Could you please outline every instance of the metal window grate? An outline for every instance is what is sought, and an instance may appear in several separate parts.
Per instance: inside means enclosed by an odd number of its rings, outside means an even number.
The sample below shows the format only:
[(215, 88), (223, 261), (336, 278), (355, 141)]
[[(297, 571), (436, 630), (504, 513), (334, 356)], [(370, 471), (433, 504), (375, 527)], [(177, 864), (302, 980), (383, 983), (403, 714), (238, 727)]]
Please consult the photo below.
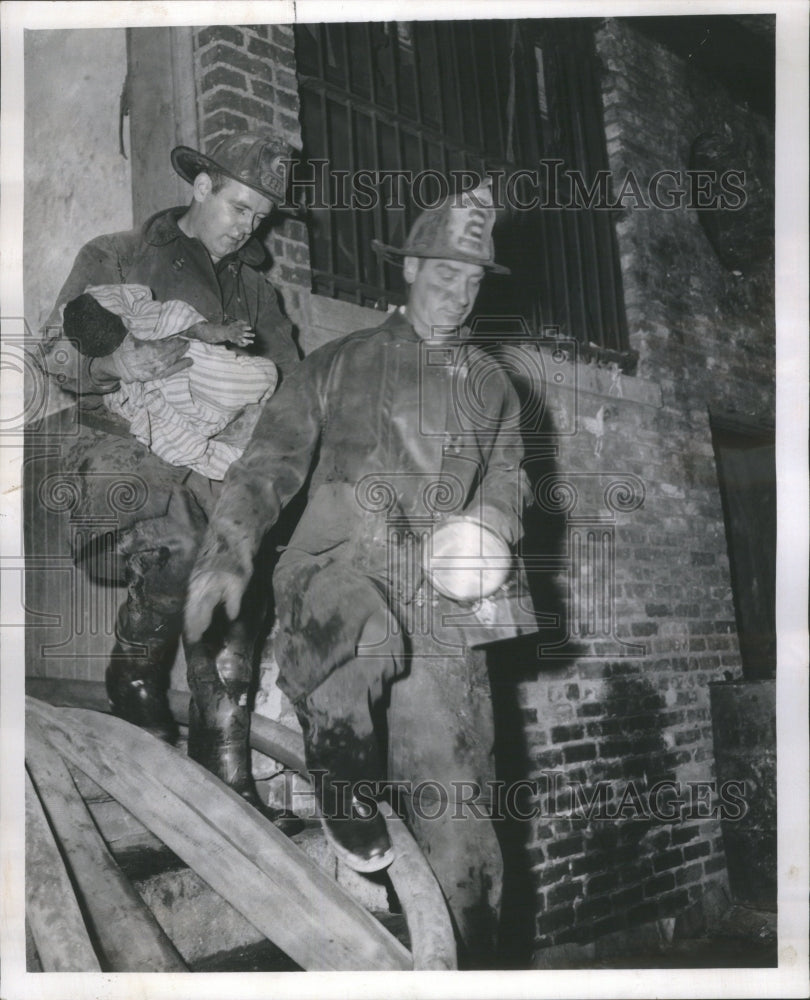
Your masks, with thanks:
[[(398, 208), (378, 202), (364, 210), (336, 207), (348, 203), (356, 171), (438, 171), (447, 176), (454, 170), (502, 170), (507, 177), (519, 169), (538, 170), (540, 158), (563, 160), (563, 170), (578, 169), (586, 178), (607, 165), (591, 21), (478, 21), (299, 24), (295, 25), (304, 153), (316, 185), (309, 217), (314, 292), (380, 308), (405, 300), (400, 271), (370, 250), (371, 239), (400, 245), (417, 212), (403, 186)], [(513, 277), (488, 279), (476, 310), (481, 315), (522, 315), (534, 333), (555, 326), (563, 336), (613, 352), (627, 351), (627, 335), (612, 217), (604, 211), (506, 208), (495, 229), (498, 260), (513, 268)], [(432, 200), (439, 190), (427, 179), (422, 195)], [(328, 169), (312, 165), (327, 160)]]

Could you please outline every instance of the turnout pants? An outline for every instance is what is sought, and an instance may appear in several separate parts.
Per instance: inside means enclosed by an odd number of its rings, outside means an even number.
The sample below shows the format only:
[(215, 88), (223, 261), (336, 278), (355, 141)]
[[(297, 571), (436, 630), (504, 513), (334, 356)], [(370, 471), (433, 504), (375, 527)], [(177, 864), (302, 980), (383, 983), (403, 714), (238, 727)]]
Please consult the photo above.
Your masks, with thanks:
[(484, 652), (464, 648), (455, 629), (455, 645), (443, 642), (442, 627), (413, 628), (413, 614), (391, 609), (383, 585), (339, 561), (313, 555), (279, 567), (273, 579), (280, 626), (275, 648), (280, 670), (278, 683), (294, 704), (306, 736), (316, 730), (354, 733), (358, 747), (368, 748), (370, 736), (375, 736), (378, 754), (363, 751), (364, 779), (383, 783), (406, 818), (443, 891), (460, 939), (464, 964), (486, 967), (494, 957), (502, 882), (502, 857), (488, 810), (488, 782), (495, 779), (493, 714)]
[[(79, 424), (79, 433), (66, 451), (62, 467), (75, 475), (83, 517), (111, 530), (94, 532), (92, 545), (76, 545), (73, 558), (97, 581), (126, 585), (127, 595), (118, 612), (117, 638), (106, 673), (107, 692), (114, 712), (171, 740), (176, 732), (165, 695), (182, 630), (187, 583), (221, 485), (187, 469), (168, 465), (127, 434)], [(191, 694), (189, 754), (239, 791), (250, 790), (248, 742), (249, 728), (248, 690), (251, 684), (256, 636), (264, 616), (263, 581), (255, 577), (238, 620), (230, 624), (221, 612), (202, 640), (185, 648)]]

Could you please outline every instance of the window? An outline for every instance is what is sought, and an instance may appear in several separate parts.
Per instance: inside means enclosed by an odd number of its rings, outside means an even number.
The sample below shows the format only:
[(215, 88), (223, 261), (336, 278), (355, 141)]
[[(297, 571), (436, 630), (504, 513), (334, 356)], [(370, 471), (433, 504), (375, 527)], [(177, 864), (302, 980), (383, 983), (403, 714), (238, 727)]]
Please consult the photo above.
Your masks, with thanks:
[[(305, 162), (299, 175), (315, 178), (314, 199), (309, 213), (313, 292), (379, 308), (406, 298), (400, 270), (372, 252), (371, 240), (400, 246), (416, 214), (409, 185), (394, 189), (393, 171), (425, 176), (420, 197), (429, 204), (437, 199), (440, 186), (425, 171), (448, 176), (453, 191), (460, 170), (499, 174), (492, 188), (507, 204), (494, 229), (498, 261), (512, 268), (512, 277), (491, 277), (484, 284), (476, 310), (481, 315), (520, 315), (535, 335), (556, 327), (560, 335), (626, 358), (627, 338), (612, 217), (605, 210), (545, 208), (548, 169), (542, 161), (559, 161), (553, 170), (562, 204), (567, 203), (567, 170), (576, 169), (588, 178), (607, 166), (591, 21), (490, 21), (299, 24), (295, 27)], [(373, 208), (350, 209), (351, 179), (361, 169), (388, 177)], [(524, 206), (537, 194), (541, 205), (528, 211), (510, 206), (504, 181), (520, 170), (533, 172), (512, 189)]]

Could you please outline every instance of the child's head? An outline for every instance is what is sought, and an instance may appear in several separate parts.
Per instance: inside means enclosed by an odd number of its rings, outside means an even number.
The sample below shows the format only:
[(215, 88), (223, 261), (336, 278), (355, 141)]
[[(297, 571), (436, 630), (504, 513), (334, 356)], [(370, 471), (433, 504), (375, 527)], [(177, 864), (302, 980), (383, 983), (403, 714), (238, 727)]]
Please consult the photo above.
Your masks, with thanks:
[(121, 318), (100, 305), (93, 296), (85, 292), (65, 305), (63, 317), (63, 331), (66, 338), (74, 342), (78, 351), (83, 355), (90, 357), (101, 357), (109, 355), (120, 345), (128, 332)]

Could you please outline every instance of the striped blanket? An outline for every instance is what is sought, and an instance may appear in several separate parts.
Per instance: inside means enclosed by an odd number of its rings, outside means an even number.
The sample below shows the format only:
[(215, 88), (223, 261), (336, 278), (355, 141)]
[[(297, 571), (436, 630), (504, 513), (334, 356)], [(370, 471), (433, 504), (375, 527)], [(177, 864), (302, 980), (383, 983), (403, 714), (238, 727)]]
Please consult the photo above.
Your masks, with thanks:
[[(191, 366), (170, 376), (143, 382), (122, 383), (118, 390), (103, 397), (106, 406), (129, 421), (131, 434), (171, 465), (188, 466), (210, 479), (221, 480), (231, 463), (240, 456), (249, 436), (250, 425), (241, 434), (217, 436), (249, 407), (258, 408), (273, 392), (277, 383), (277, 367), (266, 358), (236, 354), (223, 345), (213, 345), (190, 339), (187, 355), (193, 362)], [(102, 306), (120, 317), (131, 334), (140, 340), (157, 340), (180, 334), (205, 318), (188, 304), (176, 299), (161, 303), (153, 300), (150, 290), (140, 284), (90, 286), (86, 289)]]

